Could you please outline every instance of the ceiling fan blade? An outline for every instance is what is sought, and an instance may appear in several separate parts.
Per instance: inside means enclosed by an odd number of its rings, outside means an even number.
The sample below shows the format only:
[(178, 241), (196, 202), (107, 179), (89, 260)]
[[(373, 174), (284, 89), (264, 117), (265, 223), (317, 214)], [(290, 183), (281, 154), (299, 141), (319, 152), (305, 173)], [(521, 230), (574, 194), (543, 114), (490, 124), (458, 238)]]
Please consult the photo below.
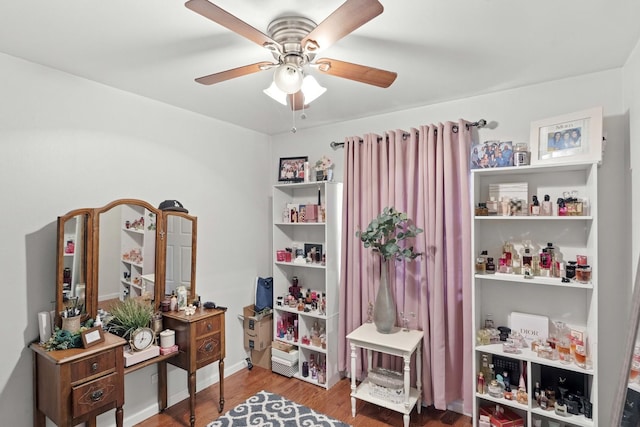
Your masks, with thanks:
[(276, 65), (270, 62), (259, 62), (253, 64), (240, 67), (201, 77), (195, 79), (196, 82), (206, 85), (210, 85), (231, 79), (254, 73), (261, 71), (271, 66)]
[(304, 105), (304, 95), (301, 91), (295, 92), (297, 93), (287, 95), (287, 99), (289, 105), (293, 111), (296, 111), (309, 108), (309, 105)]
[(301, 42), (301, 46), (309, 52), (315, 52), (320, 49), (325, 49), (337, 41), (369, 21), (383, 12), (384, 9), (378, 0), (348, 0), (337, 9), (308, 34)]
[(396, 80), (397, 73), (371, 67), (351, 63), (328, 58), (322, 58), (315, 61), (319, 71), (330, 75), (360, 82), (384, 88), (388, 87)]
[(261, 46), (272, 45), (279, 46), (279, 44), (265, 34), (221, 8), (206, 0), (190, 0), (185, 3), (186, 7), (203, 16), (248, 39), (256, 43)]

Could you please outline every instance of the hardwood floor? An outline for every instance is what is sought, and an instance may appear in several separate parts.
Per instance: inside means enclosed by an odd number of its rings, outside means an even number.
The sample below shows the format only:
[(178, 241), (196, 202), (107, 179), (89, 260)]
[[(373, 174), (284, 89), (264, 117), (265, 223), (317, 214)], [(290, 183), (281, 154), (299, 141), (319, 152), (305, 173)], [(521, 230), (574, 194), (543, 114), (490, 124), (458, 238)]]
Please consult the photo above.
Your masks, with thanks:
[[(324, 389), (296, 379), (290, 379), (259, 367), (255, 367), (250, 371), (245, 369), (225, 378), (225, 404), (223, 412), (227, 411), (261, 390), (275, 393), (356, 427), (403, 426), (402, 415), (396, 412), (357, 400), (356, 417), (351, 417), (350, 390), (350, 380), (344, 378), (328, 391)], [(189, 426), (189, 413), (188, 400), (184, 400), (172, 406), (163, 412), (151, 417), (136, 425), (140, 427), (158, 427)], [(218, 385), (215, 384), (197, 393), (196, 404), (196, 427), (205, 427), (210, 422), (218, 418)], [(422, 414), (417, 414), (415, 408), (411, 414), (411, 427), (467, 427), (472, 426), (471, 419), (462, 415), (452, 424), (445, 424), (439, 420), (444, 412), (431, 407), (422, 409)]]

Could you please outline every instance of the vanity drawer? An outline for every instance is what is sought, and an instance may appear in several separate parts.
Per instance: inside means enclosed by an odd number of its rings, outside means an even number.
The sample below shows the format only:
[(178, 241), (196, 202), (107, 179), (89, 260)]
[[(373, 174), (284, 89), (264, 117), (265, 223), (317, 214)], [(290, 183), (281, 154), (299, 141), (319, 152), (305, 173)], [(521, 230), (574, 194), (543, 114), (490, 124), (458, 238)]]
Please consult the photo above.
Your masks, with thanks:
[(210, 334), (214, 332), (219, 332), (221, 328), (221, 320), (220, 316), (214, 316), (199, 320), (196, 324), (196, 339)]
[(123, 382), (118, 378), (118, 374), (115, 372), (106, 376), (72, 388), (72, 408), (73, 418), (76, 418), (109, 404), (117, 402), (120, 394), (118, 387), (122, 387)]
[(114, 371), (116, 367), (116, 349), (111, 349), (71, 363), (71, 384), (76, 383), (95, 376)]
[(216, 333), (215, 335), (212, 335), (196, 340), (196, 364), (201, 367), (203, 362), (207, 362), (211, 360), (219, 360), (221, 355), (221, 346), (220, 333)]

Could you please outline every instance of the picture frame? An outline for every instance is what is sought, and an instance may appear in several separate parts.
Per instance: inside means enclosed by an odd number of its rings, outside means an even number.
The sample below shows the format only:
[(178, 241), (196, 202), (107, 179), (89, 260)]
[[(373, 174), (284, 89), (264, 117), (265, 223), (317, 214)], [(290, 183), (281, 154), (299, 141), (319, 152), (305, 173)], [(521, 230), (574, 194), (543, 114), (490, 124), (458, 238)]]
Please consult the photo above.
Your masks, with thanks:
[(316, 255), (312, 261), (312, 262), (316, 263), (320, 263), (322, 259), (323, 251), (323, 245), (318, 243), (305, 243), (304, 246), (304, 255), (306, 259), (307, 255), (315, 249), (315, 253)]
[(81, 338), (83, 343), (83, 347), (86, 348), (96, 345), (105, 341), (104, 333), (101, 326), (97, 326), (92, 328), (85, 330), (81, 332)]
[(476, 144), (471, 145), (469, 159), (469, 165), (470, 169), (498, 168), (514, 166), (514, 149), (512, 141), (503, 141), (491, 140)]
[(601, 106), (590, 109), (553, 117), (532, 122), (530, 131), (531, 165), (538, 165), (584, 161), (602, 163), (602, 124), (603, 110)]
[(278, 182), (303, 182), (305, 178), (305, 165), (308, 161), (308, 156), (300, 156), (296, 157), (284, 157), (279, 159), (278, 178)]

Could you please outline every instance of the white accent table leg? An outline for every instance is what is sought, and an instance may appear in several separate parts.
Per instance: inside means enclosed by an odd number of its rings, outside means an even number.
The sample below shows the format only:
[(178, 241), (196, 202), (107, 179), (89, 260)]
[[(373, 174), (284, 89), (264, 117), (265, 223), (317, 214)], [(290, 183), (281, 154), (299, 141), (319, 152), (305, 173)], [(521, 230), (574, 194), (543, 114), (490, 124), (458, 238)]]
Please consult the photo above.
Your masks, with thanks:
[[(410, 365), (411, 353), (403, 354), (404, 366), (404, 386), (405, 401), (404, 403), (405, 409), (408, 413), (410, 410), (410, 406), (409, 402), (410, 394)], [(409, 426), (409, 415), (405, 414), (403, 418), (404, 420), (404, 426), (407, 427)]]
[(356, 400), (355, 396), (356, 388), (356, 347), (354, 344), (350, 344), (351, 352), (351, 407), (352, 417), (356, 417)]
[(416, 359), (416, 369), (417, 375), (416, 386), (418, 393), (418, 398), (416, 403), (417, 407), (417, 413), (420, 414), (422, 405), (422, 384), (421, 380), (422, 372), (422, 342), (417, 346)]

